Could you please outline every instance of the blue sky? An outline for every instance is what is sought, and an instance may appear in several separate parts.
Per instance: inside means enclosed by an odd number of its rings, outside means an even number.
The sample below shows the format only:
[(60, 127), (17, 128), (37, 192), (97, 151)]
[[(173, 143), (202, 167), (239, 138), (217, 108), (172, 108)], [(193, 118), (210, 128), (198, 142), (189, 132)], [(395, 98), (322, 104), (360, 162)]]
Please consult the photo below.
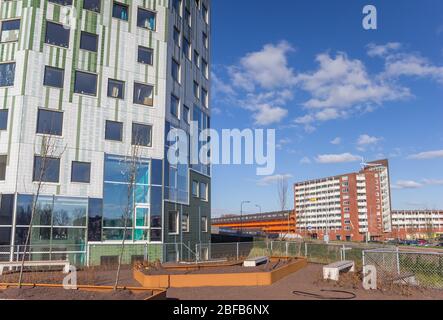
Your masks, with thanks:
[[(279, 209), (275, 177), (281, 174), (288, 177), (289, 183), (359, 170), (362, 156), (367, 161), (385, 158), (390, 160), (393, 207), (397, 209), (418, 208), (443, 208), (443, 1), (437, 0), (374, 1), (342, 0), (282, 0), (277, 2), (244, 0), (213, 0), (212, 11), (213, 94), (212, 99), (212, 125), (215, 129), (232, 128), (274, 128), (277, 133), (276, 176), (258, 178), (255, 166), (213, 166), (213, 214), (238, 213), (242, 199), (252, 201), (244, 210), (248, 212), (257, 212), (256, 203), (265, 211)], [(369, 3), (375, 5), (378, 13), (378, 30), (367, 31), (362, 28), (362, 8)], [(294, 207), (292, 194), (289, 201), (289, 208)]]

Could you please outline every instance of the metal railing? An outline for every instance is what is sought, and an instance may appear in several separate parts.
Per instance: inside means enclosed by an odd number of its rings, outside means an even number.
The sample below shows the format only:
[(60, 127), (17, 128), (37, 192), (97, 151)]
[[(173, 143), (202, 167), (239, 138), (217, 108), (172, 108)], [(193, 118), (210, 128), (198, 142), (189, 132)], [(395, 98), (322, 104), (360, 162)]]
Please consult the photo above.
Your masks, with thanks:
[(382, 285), (390, 285), (394, 284), (407, 285), (412, 285), (427, 288), (443, 289), (443, 253), (433, 252), (401, 251), (398, 249), (379, 249), (367, 250), (363, 252), (363, 266), (373, 265), (376, 269), (378, 282)]

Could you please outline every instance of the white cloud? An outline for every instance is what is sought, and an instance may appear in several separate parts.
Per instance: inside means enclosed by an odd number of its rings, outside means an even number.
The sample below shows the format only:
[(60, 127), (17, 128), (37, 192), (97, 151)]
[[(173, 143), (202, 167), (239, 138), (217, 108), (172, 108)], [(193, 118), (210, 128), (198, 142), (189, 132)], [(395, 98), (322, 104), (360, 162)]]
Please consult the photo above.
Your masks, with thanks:
[(283, 138), (279, 140), (276, 145), (276, 148), (279, 150), (283, 149), (283, 147), (291, 143), (292, 141), (291, 139), (287, 138)]
[(376, 144), (382, 139), (380, 138), (379, 138), (367, 135), (368, 134), (363, 134), (362, 136), (361, 134), (357, 141), (357, 144), (360, 146), (368, 145), (372, 144)]
[(288, 66), (287, 54), (295, 50), (287, 41), (282, 41), (276, 45), (272, 44), (266, 44), (260, 51), (249, 53), (240, 60), (240, 65), (231, 67), (229, 70), (233, 84), (242, 88), (248, 91), (253, 91), (256, 85), (269, 90), (288, 86), (294, 84), (295, 80), (294, 70)]
[(404, 76), (413, 77), (429, 77), (442, 83), (443, 83), (443, 67), (433, 65), (432, 63), (425, 58), (415, 54), (402, 53), (398, 54), (387, 56), (386, 62), (385, 69), (383, 76), (387, 78), (392, 78)]
[(342, 143), (342, 139), (339, 137), (337, 137), (331, 141), (329, 142), (334, 145), (338, 145)]
[(311, 98), (302, 105), (309, 111), (307, 115), (297, 118), (295, 123), (312, 123), (316, 121), (326, 121), (341, 118), (345, 118), (354, 113), (359, 113), (371, 111), (377, 106), (387, 101), (394, 101), (410, 97), (410, 93), (408, 89), (395, 86), (390, 82), (384, 81), (382, 78), (372, 77), (367, 73), (365, 65), (359, 60), (352, 60), (344, 53), (338, 53), (335, 57), (326, 53), (318, 55), (316, 59), (319, 65), (318, 69), (312, 72), (302, 73), (297, 76), (297, 84), (311, 95)]
[(311, 162), (310, 158), (308, 157), (304, 157), (300, 160), (300, 164), (310, 164)]
[(424, 186), (420, 183), (412, 180), (399, 180), (397, 183), (392, 186), (392, 188), (397, 189), (418, 189)]
[(284, 175), (279, 174), (278, 175), (268, 176), (265, 177), (257, 181), (257, 185), (260, 186), (268, 186), (276, 183), (282, 179), (291, 179), (293, 176), (290, 174), (282, 174)]
[(368, 50), (368, 55), (372, 57), (381, 56), (379, 57), (384, 56), (391, 52), (392, 51), (398, 50), (402, 47), (401, 43), (395, 42), (391, 42), (384, 45), (377, 45), (373, 43), (372, 43), (367, 46)]
[(419, 182), (412, 180), (400, 180), (395, 184), (392, 187), (395, 189), (417, 189), (422, 188), (426, 186), (438, 186), (443, 185), (443, 179), (423, 179)]
[(443, 185), (443, 179), (423, 179), (423, 183), (427, 185)]
[(361, 157), (359, 156), (348, 153), (344, 153), (342, 154), (332, 154), (318, 155), (316, 158), (316, 162), (319, 163), (324, 164), (339, 163), (343, 163), (361, 161)]
[(265, 126), (280, 122), (287, 116), (288, 112), (289, 111), (280, 107), (273, 107), (267, 104), (260, 104), (262, 105), (257, 105), (253, 115), (256, 124)]
[(212, 86), (212, 93), (214, 96), (223, 95), (235, 95), (235, 92), (231, 85), (226, 83), (221, 80), (215, 72), (211, 72)]
[(433, 151), (429, 151), (411, 155), (408, 157), (409, 159), (422, 160), (434, 159), (439, 158), (443, 158), (443, 150), (437, 150)]

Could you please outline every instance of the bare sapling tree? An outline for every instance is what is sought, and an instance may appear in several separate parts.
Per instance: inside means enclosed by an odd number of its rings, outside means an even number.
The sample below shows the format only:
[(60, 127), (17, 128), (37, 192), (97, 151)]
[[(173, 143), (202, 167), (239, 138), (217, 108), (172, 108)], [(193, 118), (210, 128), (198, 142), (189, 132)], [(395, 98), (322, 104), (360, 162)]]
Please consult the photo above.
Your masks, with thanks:
[(32, 237), (32, 229), (35, 216), (38, 209), (39, 198), (47, 182), (47, 175), (53, 161), (61, 158), (66, 149), (66, 145), (62, 145), (60, 140), (49, 134), (41, 137), (41, 143), (35, 144), (37, 150), (33, 153), (38, 155), (38, 159), (34, 165), (33, 181), (36, 186), (33, 199), (29, 225), (22, 255), (20, 269), (18, 285), (20, 289), (22, 286), (24, 265)]
[(135, 209), (134, 196), (134, 191), (136, 187), (137, 172), (139, 168), (141, 160), (140, 152), (141, 140), (140, 136), (138, 133), (134, 139), (133, 144), (131, 147), (130, 157), (126, 157), (124, 172), (127, 180), (127, 196), (123, 210), (123, 221), (124, 226), (123, 231), (123, 237), (119, 255), (117, 271), (114, 286), (114, 291), (118, 290), (118, 286), (120, 279), (121, 267), (122, 267), (127, 234), (129, 229), (129, 223)]
[[(287, 177), (283, 176), (280, 176), (277, 182), (277, 188), (279, 207), (279, 208), (283, 214), (286, 211), (288, 199), (288, 194), (289, 186)], [(289, 211), (288, 213), (287, 228), (287, 233), (283, 235), (282, 240), (286, 239), (286, 238), (290, 232), (290, 221), (291, 215)]]

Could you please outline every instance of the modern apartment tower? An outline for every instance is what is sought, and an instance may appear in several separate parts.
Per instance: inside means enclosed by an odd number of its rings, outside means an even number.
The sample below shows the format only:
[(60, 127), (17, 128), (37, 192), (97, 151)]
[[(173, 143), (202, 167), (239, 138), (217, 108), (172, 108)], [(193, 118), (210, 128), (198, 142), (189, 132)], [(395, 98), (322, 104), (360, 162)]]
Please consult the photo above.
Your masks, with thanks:
[(364, 241), (365, 240), (379, 240), (392, 231), (391, 206), (389, 175), (389, 166), (387, 160), (379, 160), (367, 164), (358, 172), (304, 182), (296, 183), (294, 189), (295, 210), (297, 230), (301, 235), (322, 239), (328, 236), (330, 240)]
[[(18, 0), (0, 2), (0, 227), (0, 260), (14, 259), (28, 232), (33, 202), (37, 199), (30, 242), (36, 258), (68, 258), (75, 264), (95, 264), (116, 258), (124, 236), (128, 247), (125, 259), (143, 256), (153, 259), (174, 260), (188, 258), (190, 248), (210, 243), (210, 167), (205, 165), (171, 164), (165, 155), (175, 145), (166, 138), (171, 128), (179, 128), (189, 132), (191, 120), (197, 123), (200, 131), (210, 125), (210, 0), (46, 0), (36, 1)], [(136, 162), (135, 181), (131, 189), (130, 173)]]

